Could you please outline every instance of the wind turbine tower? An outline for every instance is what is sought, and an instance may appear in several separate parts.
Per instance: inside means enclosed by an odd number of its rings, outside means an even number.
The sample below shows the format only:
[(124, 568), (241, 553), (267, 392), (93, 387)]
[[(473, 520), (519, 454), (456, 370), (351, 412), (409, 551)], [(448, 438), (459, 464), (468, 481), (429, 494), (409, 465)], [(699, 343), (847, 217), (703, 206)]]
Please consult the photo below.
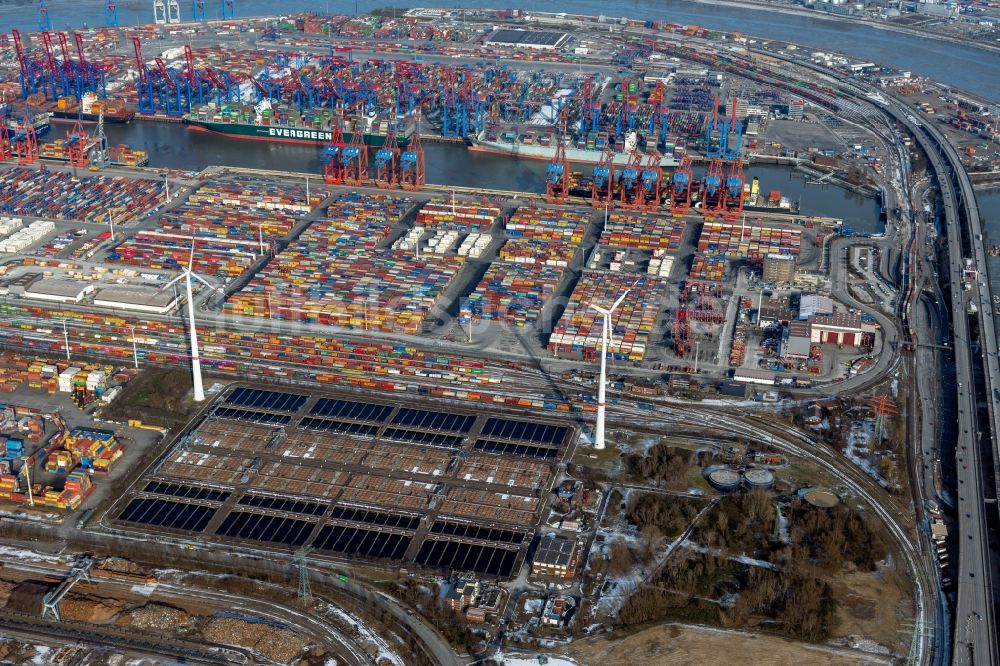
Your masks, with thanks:
[(218, 289), (193, 272), (194, 238), (192, 238), (192, 242), (188, 265), (179, 276), (167, 283), (164, 288), (170, 287), (182, 279), (184, 280), (186, 294), (190, 340), (191, 363), (193, 384), (193, 401), (202, 402), (205, 398), (201, 369), (194, 306), (192, 283), (192, 279), (197, 280), (214, 292)]
[(610, 308), (606, 309), (591, 303), (591, 308), (601, 314), (603, 319), (601, 341), (600, 379), (599, 380), (597, 410), (594, 444), (596, 450), (603, 450), (605, 446), (606, 391), (607, 377), (606, 369), (608, 352), (610, 344), (609, 339), (612, 334), (612, 327), (611, 318), (613, 314), (634, 287), (635, 283), (624, 292), (613, 304)]

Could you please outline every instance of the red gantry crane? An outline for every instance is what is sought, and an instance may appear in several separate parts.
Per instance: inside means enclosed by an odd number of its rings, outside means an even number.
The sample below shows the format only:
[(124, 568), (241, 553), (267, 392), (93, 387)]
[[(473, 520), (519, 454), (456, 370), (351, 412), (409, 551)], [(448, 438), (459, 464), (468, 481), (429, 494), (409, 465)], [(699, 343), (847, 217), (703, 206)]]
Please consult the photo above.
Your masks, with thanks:
[(673, 217), (681, 217), (690, 211), (693, 180), (693, 172), (690, 157), (683, 156), (671, 179), (670, 200), (670, 207)]
[(419, 124), (413, 133), (409, 146), (401, 153), (399, 166), (400, 170), (399, 181), (403, 189), (411, 191), (419, 190), (425, 183), (425, 155), (421, 144), (419, 128)]
[(641, 207), (642, 196), (641, 175), (643, 155), (639, 150), (634, 150), (629, 156), (628, 164), (620, 170), (619, 183), (620, 190), (619, 195), (621, 206), (628, 209), (637, 209)]
[(375, 171), (374, 184), (379, 187), (389, 188), (394, 187), (397, 181), (397, 170), (400, 153), (397, 140), (397, 128), (393, 125), (387, 133), (385, 143), (375, 151), (374, 159)]
[(703, 217), (711, 219), (718, 213), (723, 212), (725, 202), (722, 160), (718, 158), (713, 158), (710, 163), (702, 182), (702, 193), (701, 200)]
[(728, 220), (734, 220), (739, 218), (742, 214), (744, 203), (744, 193), (745, 179), (742, 167), (742, 160), (738, 158), (732, 161), (729, 173), (726, 177), (723, 195), (724, 197), (724, 217)]
[(38, 141), (30, 113), (27, 113), (20, 118), (12, 136), (11, 141), (13, 145), (13, 155), (16, 157), (18, 164), (25, 165), (31, 164), (38, 161), (39, 152)]
[(344, 184), (357, 186), (369, 182), (369, 174), (368, 151), (364, 139), (364, 132), (363, 119), (360, 115), (353, 123), (351, 143), (345, 148), (341, 150), (341, 163), (344, 169)]
[(569, 195), (570, 184), (569, 177), (569, 166), (566, 155), (565, 146), (565, 137), (561, 135), (556, 138), (557, 144), (555, 154), (547, 169), (546, 176), (546, 184), (547, 202), (560, 204), (565, 202)]
[(610, 205), (613, 199), (613, 192), (615, 175), (614, 152), (610, 145), (605, 150), (592, 172), (592, 205), (597, 206)]
[(346, 147), (342, 131), (339, 126), (335, 126), (332, 131), (332, 136), (329, 142), (323, 149), (321, 156), (321, 162), (324, 166), (324, 179), (327, 184), (342, 184), (344, 181), (344, 171), (341, 161), (341, 153)]
[(650, 153), (646, 155), (645, 163), (640, 174), (640, 198), (639, 207), (644, 210), (653, 211), (659, 209), (662, 199), (662, 159), (660, 153), (655, 149)]
[(0, 121), (0, 160), (9, 159), (13, 153), (10, 137), (10, 133), (5, 120)]
[(74, 167), (81, 167), (86, 166), (89, 162), (89, 155), (88, 155), (90, 140), (86, 133), (80, 120), (76, 120), (71, 130), (66, 133), (66, 153), (70, 165)]

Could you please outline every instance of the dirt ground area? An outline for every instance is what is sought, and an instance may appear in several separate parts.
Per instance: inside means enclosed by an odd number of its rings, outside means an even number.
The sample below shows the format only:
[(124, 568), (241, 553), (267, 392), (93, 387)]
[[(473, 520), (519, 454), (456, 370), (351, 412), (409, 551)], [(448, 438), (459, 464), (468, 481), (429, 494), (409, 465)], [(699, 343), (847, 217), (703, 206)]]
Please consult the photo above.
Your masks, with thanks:
[(909, 596), (903, 594), (893, 578), (893, 572), (880, 571), (875, 573), (857, 572), (844, 574), (831, 584), (838, 606), (836, 615), (837, 623), (832, 632), (834, 637), (861, 637), (876, 641), (884, 647), (905, 649), (901, 642), (908, 643), (905, 635), (899, 633), (901, 617), (912, 618), (913, 612)]
[[(150, 368), (145, 370), (128, 384), (117, 399), (104, 409), (104, 417), (110, 420), (123, 421), (134, 419), (171, 429), (181, 429), (201, 406), (192, 402), (189, 396), (191, 379), (188, 370)], [(218, 381), (215, 377), (205, 376), (206, 389), (212, 386)]]
[(638, 663), (652, 666), (694, 666), (729, 661), (725, 655), (739, 655), (739, 662), (765, 664), (808, 664), (812, 666), (853, 666), (891, 663), (887, 660), (856, 653), (797, 642), (772, 636), (746, 634), (673, 624), (650, 627), (628, 637), (617, 639), (602, 637), (577, 641), (559, 652), (582, 664), (601, 664), (605, 666), (633, 666)]

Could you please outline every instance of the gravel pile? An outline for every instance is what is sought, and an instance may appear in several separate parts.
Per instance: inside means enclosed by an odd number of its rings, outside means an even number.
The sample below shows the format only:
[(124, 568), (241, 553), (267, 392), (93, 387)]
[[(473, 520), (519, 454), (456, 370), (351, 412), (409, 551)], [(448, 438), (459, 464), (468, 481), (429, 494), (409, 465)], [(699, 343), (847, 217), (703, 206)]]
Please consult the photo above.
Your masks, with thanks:
[(165, 605), (152, 603), (138, 608), (131, 612), (129, 618), (129, 624), (140, 629), (146, 629), (170, 631), (191, 625), (191, 618), (189, 614), (182, 610)]
[(266, 659), (281, 663), (289, 663), (300, 655), (311, 643), (300, 636), (286, 629), (281, 629), (265, 624), (249, 622), (233, 618), (222, 617), (208, 621), (202, 630), (202, 634), (205, 639), (212, 642), (249, 648)]
[(5, 606), (9, 597), (15, 586), (14, 583), (9, 582), (5, 581), (0, 581), (0, 608)]
[(80, 621), (92, 623), (106, 623), (116, 616), (123, 606), (123, 602), (116, 599), (86, 597), (73, 595), (63, 599), (58, 607), (62, 619)]
[(143, 573), (140, 567), (135, 563), (124, 558), (112, 557), (108, 557), (100, 564), (98, 568), (104, 570), (132, 574), (139, 574)]

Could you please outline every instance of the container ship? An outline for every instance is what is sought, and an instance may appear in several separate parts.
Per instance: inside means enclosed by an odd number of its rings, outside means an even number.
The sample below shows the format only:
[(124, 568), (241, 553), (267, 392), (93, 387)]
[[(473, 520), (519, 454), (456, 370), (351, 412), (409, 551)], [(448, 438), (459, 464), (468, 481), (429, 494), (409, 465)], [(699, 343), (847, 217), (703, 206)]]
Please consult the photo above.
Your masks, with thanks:
[[(321, 146), (333, 139), (333, 128), (341, 127), (345, 142), (351, 142), (357, 120), (343, 118), (329, 109), (316, 110), (302, 114), (292, 108), (282, 106), (273, 108), (265, 101), (255, 106), (210, 104), (198, 107), (184, 117), (184, 121), (193, 129), (212, 132), (238, 138), (268, 141), (278, 143), (295, 143)], [(360, 119), (366, 145), (378, 147), (384, 144), (391, 127), (395, 124), (398, 147), (409, 145), (415, 126), (411, 116), (368, 115)]]
[(94, 93), (85, 93), (79, 104), (72, 98), (61, 98), (51, 107), (50, 112), (52, 118), (58, 120), (90, 122), (98, 122), (100, 114), (103, 112), (105, 123), (118, 124), (126, 124), (131, 122), (135, 116), (134, 110), (130, 109), (122, 103), (110, 103), (98, 100)]
[[(142, 150), (134, 149), (125, 144), (108, 147), (107, 155), (109, 164), (116, 166), (126, 166), (130, 167), (147, 166), (149, 161), (147, 152)], [(39, 158), (55, 161), (68, 161), (68, 156), (66, 150), (66, 144), (64, 139), (58, 139), (52, 142), (44, 143), (39, 146)]]
[[(487, 129), (476, 137), (469, 139), (470, 150), (550, 161), (555, 155), (558, 140), (554, 132), (540, 133), (535, 130), (520, 131), (513, 129), (499, 133)], [(605, 150), (610, 145), (607, 133), (593, 133), (578, 138), (566, 144), (565, 148), (567, 160), (572, 163), (591, 164), (599, 163)], [(614, 153), (614, 164), (620, 166), (628, 165), (632, 152), (640, 148), (640, 136), (635, 132), (631, 132), (612, 146)], [(674, 155), (678, 148), (670, 144), (661, 159), (661, 167), (676, 167), (680, 160)]]
[(36, 136), (40, 138), (48, 133), (51, 128), (49, 114), (47, 111), (32, 107), (27, 107), (15, 108), (14, 106), (6, 104), (0, 104), (0, 118), (11, 132), (15, 131), (18, 127), (19, 122), (27, 113), (33, 125)]
[(744, 187), (744, 210), (750, 212), (783, 212), (793, 214), (798, 214), (799, 210), (798, 204), (781, 195), (781, 191), (773, 190), (767, 196), (763, 196), (759, 188), (759, 179), (755, 176), (751, 182)]

